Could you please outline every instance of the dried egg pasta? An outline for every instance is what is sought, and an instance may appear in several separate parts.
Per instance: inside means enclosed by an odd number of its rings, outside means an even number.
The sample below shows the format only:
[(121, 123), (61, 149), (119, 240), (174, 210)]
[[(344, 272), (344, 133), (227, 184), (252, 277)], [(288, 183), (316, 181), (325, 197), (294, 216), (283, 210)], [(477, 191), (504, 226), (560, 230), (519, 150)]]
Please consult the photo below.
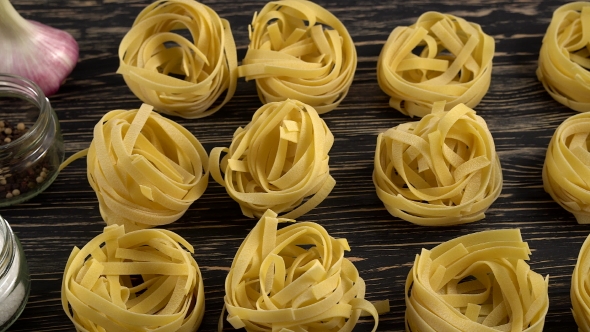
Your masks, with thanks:
[(540, 52), (537, 76), (548, 92), (556, 101), (577, 111), (584, 112), (590, 112), (590, 2), (573, 2), (560, 7), (554, 12), (551, 22), (543, 39), (543, 43)]
[(255, 14), (250, 29), (250, 44), (246, 55), (238, 69), (240, 77), (244, 77), (248, 80), (255, 79), (259, 97), (263, 103), (281, 101), (289, 98), (299, 100), (314, 107), (321, 114), (335, 109), (346, 95), (352, 82), (357, 64), (357, 58), (355, 46), (346, 28), (331, 12), (312, 2), (303, 0), (270, 1), (259, 13)]
[(197, 264), (191, 254), (195, 251), (188, 242), (178, 235), (170, 231), (157, 229), (146, 229), (125, 233), (124, 226), (112, 225), (106, 227), (103, 232), (90, 241), (81, 249), (75, 247), (69, 257), (64, 271), (61, 296), (63, 309), (74, 324), (77, 331), (95, 331), (112, 332), (131, 331), (188, 332), (196, 331), (202, 320), (204, 312), (204, 290), (203, 281)]
[(373, 181), (376, 187), (378, 196), (392, 215), (416, 224), (431, 226), (451, 225), (472, 222), (484, 218), (484, 213), (500, 194), (502, 187), (502, 172), (500, 162), (495, 150), (493, 139), (484, 120), (468, 107), (462, 104), (457, 105), (449, 111), (443, 111), (445, 102), (438, 102), (434, 104), (432, 113), (425, 116), (419, 121), (401, 124), (378, 135), (374, 161)]
[(571, 299), (573, 316), (578, 326), (578, 332), (590, 332), (590, 296), (588, 287), (590, 274), (590, 236), (588, 236), (581, 247), (572, 276), (571, 285)]
[[(344, 257), (344, 251), (351, 251), (345, 239), (333, 239), (322, 226), (311, 222), (296, 223), (277, 230), (278, 223), (292, 220), (277, 218), (277, 214), (269, 210), (261, 218), (238, 249), (225, 283), (225, 307), (228, 312), (227, 320), (235, 329), (244, 328), (248, 331), (310, 331), (343, 332), (352, 331), (362, 312), (371, 315), (375, 321), (373, 332), (378, 326), (378, 314), (389, 310), (388, 301), (382, 301), (375, 305), (365, 300), (365, 284), (352, 262)], [(219, 331), (223, 330), (223, 315), (220, 321)]]
[(98, 198), (101, 215), (107, 224), (123, 224), (128, 231), (172, 223), (181, 217), (192, 203), (200, 197), (207, 187), (209, 175), (207, 153), (197, 139), (184, 127), (152, 111), (152, 106), (143, 104), (139, 110), (114, 110), (104, 115), (94, 128), (94, 138), (89, 148), (72, 156), (61, 165), (62, 169), (72, 161), (87, 154), (87, 171), (88, 179)]
[(542, 332), (549, 304), (548, 291), (548, 279), (531, 270), (525, 260), (529, 259), (530, 250), (526, 242), (523, 243), (519, 229), (506, 229), (480, 232), (460, 237), (441, 244), (431, 250), (424, 249), (417, 255), (406, 281), (406, 331), (417, 332), (496, 332), (500, 331), (513, 332)]
[[(230, 100), (235, 91), (237, 83), (237, 57), (235, 44), (228, 21), (220, 18), (212, 9), (198, 2), (190, 0), (159, 0), (148, 6), (139, 14), (130, 30), (122, 40), (119, 49), (120, 66), (117, 73), (122, 74), (127, 84), (134, 94), (144, 102), (154, 106), (157, 111), (186, 118), (200, 118), (214, 113)], [(192, 39), (187, 39), (176, 31), (185, 29)], [(225, 96), (221, 102), (217, 101), (225, 91)]]
[[(335, 181), (329, 173), (328, 153), (332, 146), (334, 138), (329, 129), (313, 107), (298, 101), (286, 100), (287, 101), (269, 103), (258, 109), (253, 116), (252, 121), (244, 128), (239, 127), (235, 132), (230, 148), (215, 147), (210, 154), (210, 162), (211, 176), (220, 184), (224, 186), (229, 194), (240, 206), (244, 215), (251, 217), (259, 217), (269, 208), (279, 213), (291, 211), (282, 216), (286, 218), (297, 218), (315, 207), (325, 199), (334, 187)], [(222, 152), (227, 154), (221, 159)], [(304, 198), (308, 198), (306, 202), (302, 204)]]
[(579, 224), (590, 224), (590, 148), (588, 143), (590, 131), (590, 114), (582, 113), (573, 116), (565, 120), (556, 130), (548, 146), (543, 171), (544, 190), (549, 193), (553, 199), (569, 212), (573, 213)]
[(390, 106), (407, 115), (422, 117), (430, 113), (433, 103), (439, 101), (446, 101), (446, 111), (461, 103), (473, 108), (479, 103), (488, 90), (490, 83), (495, 45), (492, 37), (484, 33), (479, 25), (455, 16), (436, 12), (426, 12), (419, 17), (416, 23), (408, 27), (401, 26), (394, 29), (383, 47), (378, 61), (377, 74), (380, 87), (390, 98)]

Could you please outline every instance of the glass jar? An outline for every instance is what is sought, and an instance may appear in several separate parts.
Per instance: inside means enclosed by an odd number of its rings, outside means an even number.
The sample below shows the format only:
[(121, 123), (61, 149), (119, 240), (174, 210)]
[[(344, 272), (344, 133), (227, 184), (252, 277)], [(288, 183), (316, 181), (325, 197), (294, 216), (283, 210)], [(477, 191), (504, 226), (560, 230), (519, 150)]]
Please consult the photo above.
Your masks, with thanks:
[(0, 216), (0, 332), (6, 331), (11, 324), (18, 318), (26, 305), (30, 289), (30, 278), (26, 260), (22, 247), (17, 237), (6, 220)]
[(0, 207), (16, 204), (32, 198), (47, 188), (57, 176), (59, 167), (64, 158), (64, 146), (57, 116), (41, 89), (33, 82), (25, 78), (8, 74), (0, 74)]

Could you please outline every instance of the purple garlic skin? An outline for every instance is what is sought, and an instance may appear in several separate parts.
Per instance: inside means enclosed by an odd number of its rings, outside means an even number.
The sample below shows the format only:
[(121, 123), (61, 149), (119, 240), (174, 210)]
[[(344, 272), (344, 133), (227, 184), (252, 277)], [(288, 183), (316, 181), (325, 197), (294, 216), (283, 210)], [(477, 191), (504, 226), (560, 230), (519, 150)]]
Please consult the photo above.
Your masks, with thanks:
[(30, 79), (38, 85), (47, 97), (56, 93), (61, 85), (72, 71), (78, 61), (79, 51), (77, 42), (68, 32), (51, 27), (35, 21), (26, 20), (21, 17), (7, 0), (0, 0), (0, 73), (7, 73), (21, 76)]
[(69, 33), (34, 21), (27, 21), (31, 23), (35, 33), (29, 34), (30, 40), (27, 41), (23, 40), (22, 43), (30, 43), (30, 46), (15, 48), (9, 54), (13, 55), (8, 57), (0, 65), (0, 72), (5, 72), (22, 76), (34, 81), (42, 90), (47, 97), (56, 93), (64, 80), (71, 73), (77, 62), (79, 49), (76, 41)]

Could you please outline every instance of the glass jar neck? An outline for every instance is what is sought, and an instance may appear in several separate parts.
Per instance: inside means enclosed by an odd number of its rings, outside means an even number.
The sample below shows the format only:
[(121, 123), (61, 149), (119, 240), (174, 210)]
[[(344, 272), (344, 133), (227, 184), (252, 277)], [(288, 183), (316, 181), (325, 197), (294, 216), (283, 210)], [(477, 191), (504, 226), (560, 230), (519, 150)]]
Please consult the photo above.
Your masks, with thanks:
[(14, 262), (15, 253), (15, 241), (14, 234), (9, 224), (4, 218), (0, 216), (0, 282), (6, 277), (12, 266)]
[(52, 119), (51, 115), (52, 111), (50, 103), (38, 86), (28, 79), (8, 74), (0, 74), (0, 98), (19, 98), (29, 103), (38, 109), (38, 115), (34, 123), (27, 132), (17, 139), (7, 144), (0, 145), (0, 164), (6, 164), (17, 163), (24, 166), (33, 163), (40, 158), (44, 154), (48, 147), (43, 145), (51, 144), (56, 133), (56, 125)]

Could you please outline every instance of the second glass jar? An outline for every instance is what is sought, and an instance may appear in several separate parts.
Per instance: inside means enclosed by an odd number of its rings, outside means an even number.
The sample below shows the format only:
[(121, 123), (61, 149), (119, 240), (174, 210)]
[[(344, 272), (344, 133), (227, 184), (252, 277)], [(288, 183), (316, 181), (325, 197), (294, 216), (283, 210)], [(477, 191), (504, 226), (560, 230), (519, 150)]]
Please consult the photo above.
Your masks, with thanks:
[(47, 188), (57, 176), (59, 167), (64, 158), (64, 146), (58, 119), (49, 101), (38, 86), (28, 79), (13, 75), (5, 74), (0, 74), (0, 207), (16, 204), (32, 198)]

